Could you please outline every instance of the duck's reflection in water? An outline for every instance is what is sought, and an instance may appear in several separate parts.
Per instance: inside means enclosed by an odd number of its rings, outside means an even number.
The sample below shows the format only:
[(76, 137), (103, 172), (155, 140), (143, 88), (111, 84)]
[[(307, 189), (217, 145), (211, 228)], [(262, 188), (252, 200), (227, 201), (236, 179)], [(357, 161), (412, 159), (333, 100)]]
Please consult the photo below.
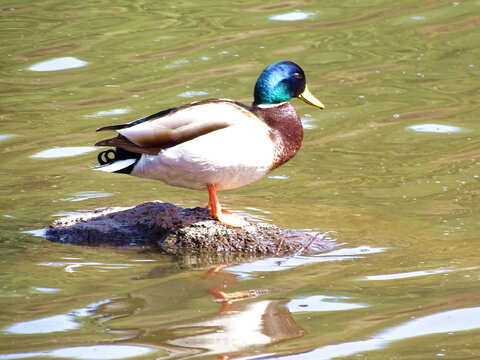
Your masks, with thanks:
[(205, 351), (204, 355), (218, 355), (220, 359), (226, 359), (235, 358), (235, 353), (241, 353), (245, 356), (245, 350), (264, 345), (301, 336), (305, 334), (304, 330), (296, 324), (289, 310), (285, 305), (290, 300), (286, 299), (264, 300), (246, 304), (240, 301), (258, 296), (258, 294), (252, 296), (258, 290), (251, 290), (236, 292), (228, 294), (212, 290), (211, 291), (222, 304), (220, 314), (208, 320), (188, 325), (190, 327), (209, 328), (209, 331), (203, 331), (197, 334), (171, 340), (169, 344), (183, 347), (201, 349)]

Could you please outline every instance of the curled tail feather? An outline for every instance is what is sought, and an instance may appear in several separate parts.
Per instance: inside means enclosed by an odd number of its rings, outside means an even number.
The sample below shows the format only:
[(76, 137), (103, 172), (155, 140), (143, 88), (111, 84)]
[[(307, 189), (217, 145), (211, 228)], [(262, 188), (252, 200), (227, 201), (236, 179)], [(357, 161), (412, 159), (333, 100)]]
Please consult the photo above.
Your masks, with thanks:
[(142, 154), (132, 152), (119, 148), (114, 149), (116, 150), (111, 149), (100, 152), (97, 157), (99, 164), (93, 168), (97, 170), (108, 172), (121, 173), (130, 174), (138, 160), (141, 158)]

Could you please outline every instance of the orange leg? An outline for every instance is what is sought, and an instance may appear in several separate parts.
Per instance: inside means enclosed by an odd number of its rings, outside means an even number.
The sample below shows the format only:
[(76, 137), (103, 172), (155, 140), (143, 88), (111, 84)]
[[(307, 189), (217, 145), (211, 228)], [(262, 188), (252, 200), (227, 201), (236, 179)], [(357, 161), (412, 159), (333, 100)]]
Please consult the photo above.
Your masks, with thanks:
[(234, 227), (241, 227), (245, 226), (249, 224), (248, 222), (232, 214), (228, 210), (222, 209), (220, 204), (216, 193), (216, 189), (215, 185), (209, 184), (207, 187), (209, 194), (209, 202), (207, 208), (211, 208), (211, 214), (219, 221), (227, 225)]

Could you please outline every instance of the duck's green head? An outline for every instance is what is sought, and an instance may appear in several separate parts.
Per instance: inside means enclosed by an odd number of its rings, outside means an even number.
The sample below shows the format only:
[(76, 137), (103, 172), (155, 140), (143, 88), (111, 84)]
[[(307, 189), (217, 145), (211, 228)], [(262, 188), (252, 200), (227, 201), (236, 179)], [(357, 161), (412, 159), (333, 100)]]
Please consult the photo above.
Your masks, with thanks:
[(254, 91), (254, 105), (267, 105), (278, 104), (289, 100), (294, 97), (297, 97), (309, 104), (323, 109), (324, 105), (310, 93), (306, 85), (306, 81), (304, 71), (295, 63), (288, 61), (281, 61), (272, 64), (265, 69), (257, 80)]

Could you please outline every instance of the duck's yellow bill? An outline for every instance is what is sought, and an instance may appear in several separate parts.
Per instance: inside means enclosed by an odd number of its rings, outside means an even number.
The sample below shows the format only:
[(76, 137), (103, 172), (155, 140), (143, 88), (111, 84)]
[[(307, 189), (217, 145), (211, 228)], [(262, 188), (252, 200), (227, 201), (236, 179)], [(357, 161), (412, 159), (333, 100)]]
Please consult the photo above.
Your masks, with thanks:
[(303, 101), (308, 104), (324, 109), (325, 107), (322, 103), (311, 94), (306, 85), (305, 88), (304, 92), (299, 95), (298, 97)]

